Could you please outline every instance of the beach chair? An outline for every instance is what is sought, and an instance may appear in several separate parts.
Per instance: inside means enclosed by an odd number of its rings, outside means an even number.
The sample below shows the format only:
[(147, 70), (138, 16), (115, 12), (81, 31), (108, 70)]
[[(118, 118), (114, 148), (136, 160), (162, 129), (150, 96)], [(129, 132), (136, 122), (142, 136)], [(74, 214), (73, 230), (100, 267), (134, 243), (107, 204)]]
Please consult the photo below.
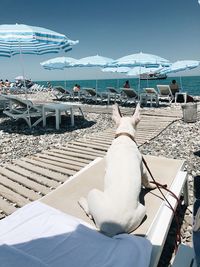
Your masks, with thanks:
[(100, 93), (101, 92), (96, 92), (96, 90), (92, 88), (83, 88), (82, 91), (84, 94), (83, 102), (90, 103), (103, 103), (103, 101), (108, 101), (107, 94), (106, 94), (102, 92)]
[(107, 87), (106, 89), (108, 93), (108, 99), (109, 97), (108, 102), (109, 105), (112, 101), (112, 103), (121, 102), (121, 91), (120, 91), (113, 87)]
[[(24, 119), (30, 128), (31, 128), (35, 126), (42, 121), (42, 104), (38, 104), (38, 105), (31, 103), (33, 102), (29, 100), (25, 100), (15, 96), (10, 96), (5, 96), (6, 100), (9, 101), (9, 108), (3, 111), (4, 114), (8, 116), (15, 121), (19, 119)], [(33, 123), (32, 124), (32, 120), (33, 118), (37, 120)]]
[(144, 88), (143, 90), (144, 92), (140, 94), (140, 104), (143, 105), (147, 105), (147, 104), (149, 100), (150, 104), (151, 108), (154, 102), (157, 107), (159, 105), (159, 101), (158, 92), (153, 88)]
[[(34, 255), (34, 259), (38, 260), (45, 264), (50, 262), (52, 267), (63, 266), (57, 262), (64, 262), (70, 266), (95, 266), (99, 264), (103, 266), (130, 267), (134, 266), (141, 267), (156, 267), (159, 260), (173, 215), (167, 204), (162, 198), (158, 190), (148, 191), (142, 191), (142, 197), (147, 209), (147, 219), (131, 234), (126, 234), (118, 235), (112, 238), (107, 237), (99, 233), (94, 224), (80, 207), (78, 201), (82, 196), (86, 196), (91, 189), (96, 188), (102, 190), (103, 188), (105, 168), (105, 159), (97, 158), (78, 172), (62, 185), (39, 200), (25, 206), (4, 219), (0, 221), (0, 244), (5, 244), (4, 250), (11, 254), (13, 249), (18, 249), (18, 260), (25, 255), (27, 256)], [(187, 185), (187, 173), (183, 171), (184, 165), (184, 161), (150, 156), (144, 156), (154, 176), (158, 182), (167, 183), (169, 188), (179, 197), (183, 191), (186, 206), (188, 202)], [(173, 208), (176, 208), (177, 200), (167, 193), (166, 196)], [(9, 260), (5, 256), (4, 260)], [(49, 258), (49, 262), (45, 261)]]
[(4, 110), (8, 105), (9, 101), (3, 96), (5, 95), (0, 95), (0, 110)]
[[(103, 189), (103, 185), (105, 169), (105, 159), (97, 158), (96, 160), (77, 173), (69, 180), (54, 191), (41, 199), (42, 202), (66, 213), (79, 218), (88, 223), (93, 227), (95, 227), (94, 222), (87, 217), (83, 210), (82, 210), (78, 204), (79, 198), (83, 196), (86, 197), (88, 193), (92, 188)], [(135, 230), (132, 234), (146, 237), (152, 243), (153, 247), (150, 267), (157, 266), (173, 216), (173, 212), (169, 208), (167, 203), (163, 199), (159, 191), (157, 189), (149, 192), (143, 192), (145, 205), (147, 209), (147, 217), (140, 227)], [(157, 181), (163, 184), (167, 183), (169, 188), (179, 197), (183, 192), (185, 205), (188, 205), (187, 173), (183, 171), (184, 165), (184, 161), (151, 156), (145, 156), (148, 165)], [(174, 209), (177, 205), (177, 200), (168, 193), (164, 193)]]
[(169, 85), (157, 85), (158, 92), (159, 96), (159, 100), (163, 101), (167, 100), (171, 105), (171, 101), (172, 102), (174, 98)]
[(120, 88), (121, 92), (121, 101), (122, 105), (131, 104), (136, 104), (139, 99), (138, 93), (132, 88)]
[(72, 96), (71, 92), (70, 91), (66, 89), (61, 86), (57, 86), (53, 88), (52, 92), (53, 96), (55, 96), (57, 100), (67, 100), (67, 99), (69, 100)]

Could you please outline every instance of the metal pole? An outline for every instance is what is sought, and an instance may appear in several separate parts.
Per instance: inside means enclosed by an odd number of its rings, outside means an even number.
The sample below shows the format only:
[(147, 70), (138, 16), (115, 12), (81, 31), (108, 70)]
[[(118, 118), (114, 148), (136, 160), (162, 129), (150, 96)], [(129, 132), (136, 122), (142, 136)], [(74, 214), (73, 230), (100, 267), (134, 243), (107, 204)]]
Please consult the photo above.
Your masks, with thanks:
[[(26, 100), (29, 100), (28, 99), (27, 96), (27, 89), (26, 91), (27, 87), (26, 89), (25, 74), (23, 60), (22, 54), (21, 43), (19, 39), (20, 58), (22, 69), (23, 81), (25, 89), (25, 96)], [(27, 101), (27, 106), (28, 116), (29, 122), (30, 128), (31, 126), (31, 121), (29, 109), (28, 102), (29, 101)]]
[(22, 70), (23, 83), (25, 88), (25, 96), (27, 100), (27, 93), (26, 88), (25, 75), (24, 66), (22, 54), (21, 43), (19, 39), (19, 43), (20, 55), (20, 59)]
[(181, 91), (183, 91), (182, 88), (183, 90), (182, 85), (182, 79), (180, 75), (180, 85)]

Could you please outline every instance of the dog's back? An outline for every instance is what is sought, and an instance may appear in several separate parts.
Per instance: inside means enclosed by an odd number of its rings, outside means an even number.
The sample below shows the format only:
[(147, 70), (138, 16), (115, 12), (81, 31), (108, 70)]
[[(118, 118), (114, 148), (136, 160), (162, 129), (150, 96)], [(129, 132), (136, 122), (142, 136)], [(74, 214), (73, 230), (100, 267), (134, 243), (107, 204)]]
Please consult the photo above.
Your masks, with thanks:
[(114, 140), (107, 153), (106, 158), (106, 171), (104, 179), (104, 190), (103, 192), (96, 189), (91, 190), (88, 195), (87, 201), (83, 200), (79, 202), (86, 212), (93, 217), (97, 226), (103, 232), (108, 235), (114, 235), (120, 233), (133, 231), (134, 229), (138, 227), (145, 215), (145, 207), (139, 203), (139, 196), (141, 188), (142, 162), (141, 155), (136, 144), (133, 140), (135, 135), (136, 126), (139, 121), (139, 107), (138, 105), (135, 112), (132, 117), (121, 117), (118, 106), (115, 104), (113, 111), (113, 117), (118, 127), (116, 132), (118, 137)]

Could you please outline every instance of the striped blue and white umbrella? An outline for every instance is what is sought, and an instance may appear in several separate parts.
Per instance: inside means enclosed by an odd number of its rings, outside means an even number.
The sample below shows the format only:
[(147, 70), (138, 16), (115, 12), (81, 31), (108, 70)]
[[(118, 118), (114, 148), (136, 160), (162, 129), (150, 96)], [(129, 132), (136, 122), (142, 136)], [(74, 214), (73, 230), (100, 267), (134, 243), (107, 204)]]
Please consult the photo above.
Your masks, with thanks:
[(0, 25), (0, 56), (9, 57), (18, 54), (34, 54), (41, 55), (49, 53), (57, 53), (62, 50), (66, 52), (72, 49), (72, 46), (78, 43), (78, 41), (73, 41), (64, 35), (55, 32), (44, 28), (32, 26), (22, 24), (18, 24), (10, 25), (6, 24), (4, 25)]
[(74, 63), (75, 65), (77, 61), (78, 60), (70, 57), (56, 57), (40, 63), (42, 67), (48, 70), (55, 70), (53, 69), (63, 70), (65, 68), (72, 67)]

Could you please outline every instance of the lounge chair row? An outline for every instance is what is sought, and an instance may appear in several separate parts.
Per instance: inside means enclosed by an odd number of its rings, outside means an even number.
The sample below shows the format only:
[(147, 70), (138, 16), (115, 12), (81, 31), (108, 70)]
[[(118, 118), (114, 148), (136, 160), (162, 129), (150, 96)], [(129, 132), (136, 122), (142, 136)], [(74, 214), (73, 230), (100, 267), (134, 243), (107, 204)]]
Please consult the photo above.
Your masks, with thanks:
[(157, 85), (157, 91), (153, 88), (144, 88), (142, 93), (140, 94), (133, 88), (121, 88), (118, 90), (113, 87), (107, 87), (105, 91), (101, 92), (96, 90), (92, 88), (84, 88), (77, 92), (73, 92), (64, 88), (60, 86), (55, 87), (52, 92), (53, 96), (55, 96), (57, 100), (76, 100), (88, 103), (101, 103), (109, 104), (117, 102), (123, 105), (131, 104), (135, 104), (140, 101), (141, 104), (146, 104), (149, 100), (151, 105), (154, 103), (158, 106), (160, 101), (167, 100), (170, 104), (174, 99), (174, 97), (169, 86), (170, 85)]

